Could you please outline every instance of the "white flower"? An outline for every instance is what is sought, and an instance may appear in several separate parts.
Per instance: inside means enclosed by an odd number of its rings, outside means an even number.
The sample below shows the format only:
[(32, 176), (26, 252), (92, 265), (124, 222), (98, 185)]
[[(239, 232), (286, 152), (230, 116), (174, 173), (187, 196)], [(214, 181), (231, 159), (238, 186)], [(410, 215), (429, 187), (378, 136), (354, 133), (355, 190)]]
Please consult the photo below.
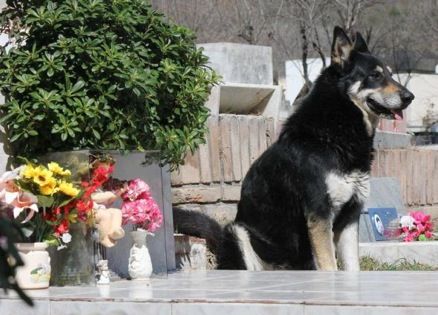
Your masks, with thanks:
[(68, 244), (66, 243), (70, 243), (72, 238), (71, 234), (67, 232), (68, 233), (64, 233), (61, 238), (63, 243)]
[(414, 228), (415, 228), (415, 222), (414, 218), (409, 215), (405, 215), (407, 216), (402, 216), (400, 220), (400, 226), (402, 227), (406, 227), (410, 230)]

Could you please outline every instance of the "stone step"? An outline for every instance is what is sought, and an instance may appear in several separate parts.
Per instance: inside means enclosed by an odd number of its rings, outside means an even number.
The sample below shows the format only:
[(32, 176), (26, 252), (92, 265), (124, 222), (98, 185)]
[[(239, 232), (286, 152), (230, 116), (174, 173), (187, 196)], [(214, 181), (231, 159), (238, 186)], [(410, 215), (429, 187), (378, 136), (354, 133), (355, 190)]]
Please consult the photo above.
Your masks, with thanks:
[(379, 261), (379, 262), (393, 264), (405, 260), (410, 263), (419, 263), (429, 265), (434, 267), (438, 267), (438, 241), (411, 242), (381, 241), (382, 242), (360, 243), (359, 248), (360, 257), (368, 256)]

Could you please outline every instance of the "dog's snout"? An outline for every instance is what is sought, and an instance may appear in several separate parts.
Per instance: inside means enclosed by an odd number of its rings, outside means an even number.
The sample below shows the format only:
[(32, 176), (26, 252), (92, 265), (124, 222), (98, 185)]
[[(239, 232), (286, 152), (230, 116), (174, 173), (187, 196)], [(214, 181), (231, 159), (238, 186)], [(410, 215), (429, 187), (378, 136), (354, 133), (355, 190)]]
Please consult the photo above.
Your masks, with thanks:
[(410, 104), (414, 98), (415, 97), (414, 94), (407, 90), (402, 90), (400, 94), (400, 97), (404, 105), (406, 106)]

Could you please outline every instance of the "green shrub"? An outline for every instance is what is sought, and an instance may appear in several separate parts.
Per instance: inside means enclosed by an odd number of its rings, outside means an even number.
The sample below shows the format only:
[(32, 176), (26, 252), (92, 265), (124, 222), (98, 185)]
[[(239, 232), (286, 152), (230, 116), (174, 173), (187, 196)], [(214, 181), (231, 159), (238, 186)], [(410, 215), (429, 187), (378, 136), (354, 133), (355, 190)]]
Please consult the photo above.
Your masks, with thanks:
[(87, 148), (133, 150), (157, 149), (162, 151), (161, 159), (174, 165), (180, 163), (188, 150), (193, 150), (203, 141), (208, 113), (204, 105), (212, 85), (217, 84), (217, 75), (206, 66), (207, 58), (194, 44), (194, 34), (186, 28), (166, 22), (161, 14), (154, 11), (146, 0), (94, 0), (28, 1), (8, 0), (6, 9), (0, 14), (3, 29), (8, 31), (12, 44), (2, 50), (0, 56), (0, 85), (2, 94), (6, 97), (5, 104), (0, 107), (2, 117), (0, 121), (11, 144), (12, 154), (28, 157), (33, 157), (47, 152)]

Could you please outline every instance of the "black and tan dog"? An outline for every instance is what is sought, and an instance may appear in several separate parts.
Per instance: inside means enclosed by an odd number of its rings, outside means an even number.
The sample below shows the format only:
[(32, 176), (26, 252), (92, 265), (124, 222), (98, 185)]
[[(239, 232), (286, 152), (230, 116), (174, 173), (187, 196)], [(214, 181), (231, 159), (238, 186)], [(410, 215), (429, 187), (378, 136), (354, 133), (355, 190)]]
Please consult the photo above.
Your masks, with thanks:
[(277, 141), (253, 163), (243, 182), (236, 220), (222, 229), (208, 217), (175, 209), (175, 224), (179, 231), (207, 238), (218, 259), (218, 269), (270, 270), (275, 269), (307, 269), (336, 270), (338, 257), (345, 270), (359, 270), (358, 246), (358, 223), (361, 209), (369, 193), (369, 175), (373, 152), (373, 138), (379, 117), (398, 119), (402, 118), (402, 111), (410, 104), (414, 97), (408, 90), (392, 79), (388, 67), (370, 53), (362, 36), (358, 32), (353, 43), (341, 28), (335, 27), (332, 48), (331, 65), (322, 72), (309, 93), (287, 121)]

